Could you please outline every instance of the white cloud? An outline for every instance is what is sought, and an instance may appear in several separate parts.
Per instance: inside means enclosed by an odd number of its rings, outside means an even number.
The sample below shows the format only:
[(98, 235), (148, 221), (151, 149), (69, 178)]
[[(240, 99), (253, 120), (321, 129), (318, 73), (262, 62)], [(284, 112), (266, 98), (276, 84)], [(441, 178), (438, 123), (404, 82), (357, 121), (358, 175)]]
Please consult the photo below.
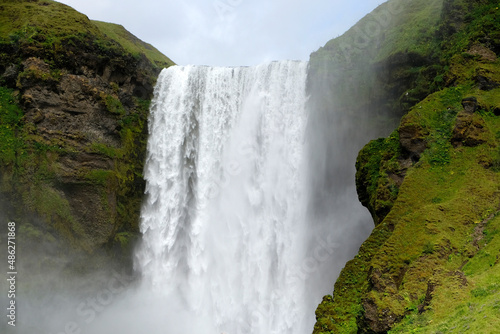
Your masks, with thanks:
[(379, 4), (381, 0), (365, 0), (354, 2), (331, 0), (196, 0), (182, 1), (144, 0), (59, 0), (69, 5), (93, 19), (121, 24), (127, 29), (141, 39), (152, 44), (179, 64), (235, 65), (251, 65), (275, 59), (296, 59), (307, 60), (310, 54), (332, 38), (341, 34)]

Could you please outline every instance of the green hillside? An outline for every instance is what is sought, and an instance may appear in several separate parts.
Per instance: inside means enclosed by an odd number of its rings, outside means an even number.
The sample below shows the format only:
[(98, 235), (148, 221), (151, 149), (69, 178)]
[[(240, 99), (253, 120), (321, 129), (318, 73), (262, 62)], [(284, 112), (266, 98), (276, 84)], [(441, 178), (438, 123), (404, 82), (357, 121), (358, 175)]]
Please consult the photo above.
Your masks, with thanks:
[(103, 33), (110, 38), (117, 42), (126, 50), (132, 54), (137, 56), (143, 54), (155, 65), (162, 68), (174, 65), (174, 62), (160, 52), (153, 46), (148, 43), (146, 43), (136, 37), (126, 30), (123, 26), (106, 22), (92, 21), (99, 29)]
[[(359, 31), (382, 12), (396, 11), (401, 1), (390, 1), (362, 20), (344, 36), (332, 41), (312, 56), (318, 69), (330, 74), (323, 66), (325, 58), (335, 74), (345, 80), (344, 63), (352, 64), (345, 86), (337, 93), (356, 91), (348, 97), (354, 101), (372, 101), (351, 106), (351, 112), (376, 119), (401, 114), (399, 125), (389, 137), (372, 141), (358, 154), (356, 182), (360, 200), (370, 210), (376, 226), (354, 259), (348, 262), (338, 278), (332, 296), (326, 296), (316, 311), (317, 318), (314, 333), (497, 333), (500, 321), (498, 285), (500, 254), (499, 222), (500, 202), (500, 60), (500, 13), (498, 1), (408, 1), (397, 21), (392, 19), (384, 31), (370, 39), (365, 53), (353, 54), (351, 59), (341, 58), (340, 46), (360, 38)], [(390, 80), (381, 79), (379, 69), (386, 72)], [(363, 84), (364, 89), (354, 89)]]
[(145, 55), (154, 65), (163, 68), (174, 64), (171, 60), (149, 44), (140, 40), (129, 32), (121, 25), (96, 21), (91, 21), (84, 15), (65, 5), (52, 0), (28, 1), (6, 0), (1, 4), (0, 19), (0, 39), (4, 41), (27, 40), (38, 46), (55, 51), (60, 51), (65, 42), (69, 40), (81, 40), (92, 39), (94, 44), (99, 45), (103, 48), (114, 48), (118, 45), (127, 52), (135, 56)]
[(323, 100), (317, 102), (319, 108), (328, 108), (332, 105), (343, 108), (352, 113), (356, 110), (370, 108), (373, 116), (377, 114), (399, 119), (411, 106), (433, 91), (439, 88), (439, 84), (434, 82), (434, 78), (440, 69), (438, 32), (443, 4), (443, 0), (398, 0), (392, 0), (380, 6), (361, 20), (343, 35), (329, 42), (323, 47), (311, 54), (310, 65), (310, 86), (312, 91), (325, 86), (329, 87), (330, 94), (324, 94)]

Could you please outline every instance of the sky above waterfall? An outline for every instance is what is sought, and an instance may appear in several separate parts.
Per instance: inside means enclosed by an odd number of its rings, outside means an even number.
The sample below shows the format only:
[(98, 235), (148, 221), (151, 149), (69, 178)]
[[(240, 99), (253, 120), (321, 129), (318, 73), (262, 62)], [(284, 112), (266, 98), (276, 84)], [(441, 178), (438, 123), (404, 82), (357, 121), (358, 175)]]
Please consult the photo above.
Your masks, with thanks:
[(184, 1), (158, 0), (58, 0), (87, 15), (90, 19), (120, 24), (143, 41), (150, 43), (178, 64), (183, 65), (190, 64), (220, 66), (233, 66), (254, 65), (273, 60), (291, 59), (296, 60), (308, 60), (310, 53), (322, 46), (330, 39), (341, 35), (364, 16), (381, 4), (384, 0), (360, 0), (356, 1), (320, 0), (191, 0)]

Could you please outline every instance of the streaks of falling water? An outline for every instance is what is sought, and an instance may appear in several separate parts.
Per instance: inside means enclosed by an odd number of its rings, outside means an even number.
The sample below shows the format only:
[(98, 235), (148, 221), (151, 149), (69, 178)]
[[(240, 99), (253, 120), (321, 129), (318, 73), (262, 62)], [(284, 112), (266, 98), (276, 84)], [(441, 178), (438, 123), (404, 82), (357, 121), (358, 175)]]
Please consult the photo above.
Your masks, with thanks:
[(304, 141), (307, 118), (305, 85), (307, 66), (306, 62), (282, 61), (253, 67), (219, 68), (196, 66), (172, 67), (163, 71), (159, 77), (149, 121), (148, 153), (145, 172), (147, 200), (142, 209), (142, 244), (136, 253), (136, 267), (141, 273), (145, 284), (192, 316), (190, 327), (201, 333), (301, 333), (312, 328), (314, 306), (304, 304), (305, 278), (294, 272), (305, 256), (307, 222), (305, 218), (304, 177), (306, 165), (304, 161)]

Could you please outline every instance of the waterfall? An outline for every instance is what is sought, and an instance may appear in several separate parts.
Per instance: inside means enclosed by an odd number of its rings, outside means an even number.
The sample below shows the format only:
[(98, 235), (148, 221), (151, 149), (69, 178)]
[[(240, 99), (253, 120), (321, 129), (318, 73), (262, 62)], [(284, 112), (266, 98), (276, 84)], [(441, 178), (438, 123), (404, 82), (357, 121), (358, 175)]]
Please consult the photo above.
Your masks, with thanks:
[(182, 301), (193, 316), (211, 319), (216, 333), (291, 333), (300, 326), (307, 312), (304, 308), (304, 279), (292, 271), (305, 254), (304, 243), (306, 232), (304, 189), (304, 137), (307, 119), (305, 87), (307, 62), (283, 61), (253, 67), (219, 68), (196, 66), (172, 67), (163, 71), (159, 77), (150, 116), (148, 150), (145, 173), (147, 200), (142, 211), (143, 245), (137, 253), (137, 265), (145, 280), (157, 291)]
[[(146, 198), (141, 215), (142, 243), (136, 252), (135, 267), (142, 276), (143, 290), (152, 294), (161, 319), (160, 333), (183, 334), (190, 332), (205, 334), (254, 334), (311, 333), (315, 321), (314, 310), (324, 294), (329, 293), (336, 275), (348, 257), (338, 248), (340, 240), (346, 236), (340, 229), (330, 236), (324, 232), (332, 229), (332, 217), (312, 218), (308, 212), (313, 192), (307, 184), (311, 179), (311, 148), (306, 144), (313, 130), (309, 129), (306, 92), (307, 62), (279, 61), (253, 67), (219, 68), (203, 66), (176, 66), (163, 70), (159, 77), (150, 111), (148, 149), (145, 171)], [(326, 228), (317, 228), (320, 219), (327, 220)]]

